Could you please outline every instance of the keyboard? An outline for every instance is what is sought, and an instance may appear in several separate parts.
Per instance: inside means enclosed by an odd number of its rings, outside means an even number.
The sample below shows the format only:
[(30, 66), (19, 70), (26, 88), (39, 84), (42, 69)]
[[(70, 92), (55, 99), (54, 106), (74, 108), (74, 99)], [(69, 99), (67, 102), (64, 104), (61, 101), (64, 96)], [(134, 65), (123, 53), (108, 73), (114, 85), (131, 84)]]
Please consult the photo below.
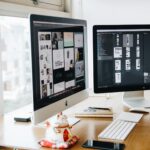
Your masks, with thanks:
[(98, 138), (111, 140), (115, 140), (124, 141), (127, 137), (131, 131), (135, 126), (136, 124), (135, 122), (131, 122), (117, 119), (115, 120), (101, 132), (98, 136)]

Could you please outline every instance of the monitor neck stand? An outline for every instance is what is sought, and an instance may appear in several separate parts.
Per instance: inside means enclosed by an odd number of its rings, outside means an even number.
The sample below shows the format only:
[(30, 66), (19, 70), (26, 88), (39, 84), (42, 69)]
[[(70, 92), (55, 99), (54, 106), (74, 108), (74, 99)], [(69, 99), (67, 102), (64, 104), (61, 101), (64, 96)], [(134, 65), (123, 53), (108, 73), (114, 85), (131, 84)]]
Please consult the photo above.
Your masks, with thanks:
[(133, 91), (131, 92), (125, 92), (123, 96), (123, 104), (128, 107), (131, 108), (137, 107), (138, 108), (150, 108), (150, 100), (146, 100), (144, 97), (144, 91)]
[(109, 100), (111, 98), (110, 93), (106, 93), (105, 96), (106, 99)]

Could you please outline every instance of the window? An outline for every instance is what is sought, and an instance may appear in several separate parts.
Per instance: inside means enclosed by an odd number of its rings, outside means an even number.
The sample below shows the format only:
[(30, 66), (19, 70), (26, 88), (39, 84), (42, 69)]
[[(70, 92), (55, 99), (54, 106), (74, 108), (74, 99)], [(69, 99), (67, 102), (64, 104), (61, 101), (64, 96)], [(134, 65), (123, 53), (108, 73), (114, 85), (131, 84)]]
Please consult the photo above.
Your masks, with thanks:
[(29, 17), (28, 19), (29, 14), (37, 14), (54, 16), (71, 17), (70, 9), (71, 4), (71, 0), (38, 0), (38, 4), (33, 4), (33, 0), (2, 0), (0, 3), (0, 114), (4, 111), (5, 113), (13, 111), (13, 110), (26, 105), (32, 102), (33, 97), (32, 96), (32, 82), (31, 59), (30, 38), (29, 27)]
[(4, 113), (9, 112), (13, 110), (22, 106), (24, 106), (32, 102), (32, 86), (31, 59), (31, 55), (30, 44), (29, 35), (30, 37), (29, 29), (29, 25), (28, 18), (10, 17), (4, 16), (0, 16), (0, 45), (1, 57), (0, 61), (2, 62), (2, 77), (3, 89), (4, 109)]
[(42, 8), (46, 8), (55, 10), (60, 11), (64, 11), (64, 0), (3, 0), (6, 2), (21, 4), (25, 5), (34, 6)]

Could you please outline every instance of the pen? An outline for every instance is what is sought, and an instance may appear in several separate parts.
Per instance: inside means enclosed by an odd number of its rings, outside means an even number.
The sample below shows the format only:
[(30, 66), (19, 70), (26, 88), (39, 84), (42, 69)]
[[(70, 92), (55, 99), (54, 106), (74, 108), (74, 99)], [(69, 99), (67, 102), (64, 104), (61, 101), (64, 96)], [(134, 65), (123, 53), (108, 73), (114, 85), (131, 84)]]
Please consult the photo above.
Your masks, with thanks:
[(89, 107), (89, 109), (94, 109), (105, 110), (109, 110), (110, 112), (111, 108), (101, 107)]

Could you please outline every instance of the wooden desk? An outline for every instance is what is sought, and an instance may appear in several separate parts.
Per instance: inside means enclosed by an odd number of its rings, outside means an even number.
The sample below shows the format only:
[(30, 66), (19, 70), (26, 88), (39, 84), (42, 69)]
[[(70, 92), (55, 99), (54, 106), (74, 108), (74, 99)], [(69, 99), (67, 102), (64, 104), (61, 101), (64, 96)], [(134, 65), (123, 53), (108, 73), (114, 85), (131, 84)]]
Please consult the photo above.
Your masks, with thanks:
[[(43, 138), (44, 138), (46, 131), (46, 129), (33, 126), (31, 123), (14, 123), (12, 115), (8, 115), (0, 118), (0, 146), (5, 146), (10, 148), (27, 149), (34, 149), (49, 150), (45, 148), (41, 148), (38, 144), (38, 141)], [(75, 125), (72, 130), (72, 132), (80, 137), (79, 141), (75, 146), (70, 149), (75, 150), (81, 150), (79, 149), (85, 150), (80, 146), (88, 139), (96, 139), (97, 141), (97, 136), (105, 127), (111, 123), (112, 119), (113, 118), (82, 118), (80, 122)], [(150, 115), (146, 114), (136, 126), (125, 141), (126, 142), (124, 142), (126, 146), (125, 150), (150, 150), (150, 143), (149, 145), (150, 137)], [(85, 107), (93, 105), (99, 106), (103, 104), (108, 105), (112, 105), (115, 113), (113, 117), (117, 117), (118, 113), (120, 113), (123, 109), (121, 102), (121, 95), (117, 95), (112, 98), (113, 99), (108, 100), (104, 100), (104, 98), (96, 97), (94, 98), (92, 97), (81, 103), (66, 111), (64, 112), (70, 115), (76, 111)]]

